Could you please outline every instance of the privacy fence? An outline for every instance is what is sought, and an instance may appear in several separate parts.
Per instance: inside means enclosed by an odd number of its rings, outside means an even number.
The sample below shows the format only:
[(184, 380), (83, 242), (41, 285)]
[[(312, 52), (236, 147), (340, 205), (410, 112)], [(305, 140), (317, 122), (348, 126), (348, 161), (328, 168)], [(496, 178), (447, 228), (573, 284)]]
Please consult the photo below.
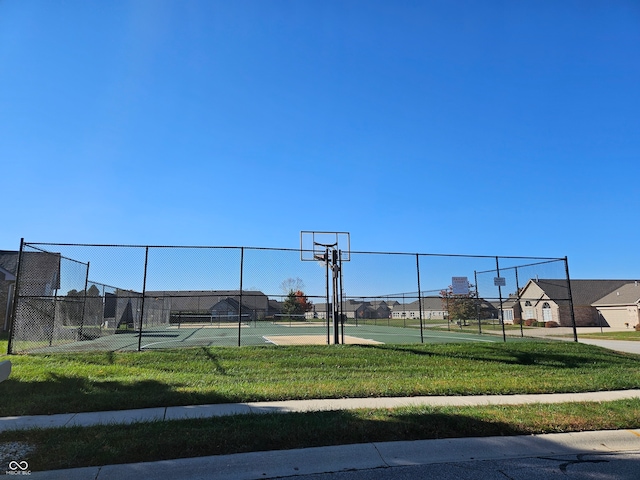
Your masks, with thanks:
[(22, 243), (11, 318), (9, 353), (138, 350), (217, 345), (266, 345), (367, 343), (488, 342), (518, 341), (547, 334), (554, 327), (567, 327), (576, 340), (575, 318), (566, 258), (545, 258), (350, 251), (348, 262), (342, 262), (337, 295), (333, 295), (328, 263), (301, 261), (304, 250), (248, 247), (196, 247)]

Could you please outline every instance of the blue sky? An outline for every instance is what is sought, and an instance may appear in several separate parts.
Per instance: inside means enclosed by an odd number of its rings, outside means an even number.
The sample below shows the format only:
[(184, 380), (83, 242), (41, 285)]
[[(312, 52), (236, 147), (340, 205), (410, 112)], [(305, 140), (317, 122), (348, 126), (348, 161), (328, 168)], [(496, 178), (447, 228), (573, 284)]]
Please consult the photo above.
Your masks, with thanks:
[(636, 1), (254, 1), (90, 1), (0, 1), (0, 155), (4, 212), (0, 249), (17, 249), (21, 238), (35, 242), (298, 247), (300, 230), (349, 231), (352, 250), (568, 257), (572, 278), (640, 278), (640, 4)]

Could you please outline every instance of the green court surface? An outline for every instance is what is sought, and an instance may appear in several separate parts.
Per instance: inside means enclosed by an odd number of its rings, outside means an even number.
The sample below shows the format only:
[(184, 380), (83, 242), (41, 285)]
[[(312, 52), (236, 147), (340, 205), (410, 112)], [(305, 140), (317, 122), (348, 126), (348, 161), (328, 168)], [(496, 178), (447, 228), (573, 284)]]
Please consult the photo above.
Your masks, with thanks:
[[(176, 348), (202, 346), (275, 345), (301, 345), (334, 343), (333, 325), (320, 322), (281, 322), (259, 321), (241, 325), (240, 329), (237, 324), (193, 324), (145, 329), (140, 336), (139, 332), (131, 331), (104, 335), (98, 338), (32, 349), (31, 352), (93, 351), (127, 351)], [(344, 328), (344, 340), (340, 328), (340, 343), (355, 344), (411, 344), (422, 343), (483, 342), (494, 343), (503, 341), (501, 336), (488, 334), (482, 335), (426, 328), (423, 329), (422, 338), (419, 329), (377, 325), (357, 325), (346, 324)]]

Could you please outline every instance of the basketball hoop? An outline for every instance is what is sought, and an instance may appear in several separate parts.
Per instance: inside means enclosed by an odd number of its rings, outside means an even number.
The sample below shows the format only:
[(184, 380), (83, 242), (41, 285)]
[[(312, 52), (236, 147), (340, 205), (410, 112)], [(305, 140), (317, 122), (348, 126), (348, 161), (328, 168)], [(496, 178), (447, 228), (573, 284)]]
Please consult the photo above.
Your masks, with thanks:
[[(301, 231), (300, 242), (301, 261), (316, 261), (326, 272), (327, 344), (331, 344), (329, 319), (332, 318), (334, 334), (334, 344), (340, 344), (340, 326), (342, 326), (342, 343), (344, 343), (344, 318), (342, 310), (342, 261), (350, 261), (350, 234), (346, 232), (329, 232)], [(329, 282), (331, 276), (331, 289)], [(328, 311), (331, 306), (331, 312)]]

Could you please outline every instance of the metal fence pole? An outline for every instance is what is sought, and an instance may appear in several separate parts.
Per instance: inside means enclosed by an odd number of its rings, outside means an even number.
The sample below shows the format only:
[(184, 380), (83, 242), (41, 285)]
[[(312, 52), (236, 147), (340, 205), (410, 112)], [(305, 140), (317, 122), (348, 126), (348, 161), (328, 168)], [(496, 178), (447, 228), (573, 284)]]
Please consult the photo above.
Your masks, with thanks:
[(342, 267), (343, 269), (342, 260), (342, 250), (338, 250), (339, 274), (339, 291), (340, 307), (339, 314), (341, 329), (342, 344), (345, 344), (344, 330), (345, 324), (344, 304), (343, 293), (343, 274)]
[(241, 346), (241, 338), (242, 318), (243, 284), (243, 267), (244, 251), (244, 247), (241, 247), (240, 254), (240, 282), (239, 289), (240, 287), (239, 300), (239, 304), (238, 308), (239, 312), (238, 325), (238, 346)]
[(78, 336), (77, 340), (82, 340), (84, 321), (85, 316), (86, 312), (86, 306), (89, 274), (90, 262), (87, 262), (85, 278), (85, 282), (83, 300), (81, 314), (80, 324), (78, 332)]
[(327, 344), (330, 344), (330, 327), (329, 304), (329, 250), (327, 246), (325, 249), (325, 256), (324, 258), (325, 262), (326, 284), (326, 306), (325, 311), (327, 326)]
[(570, 279), (568, 263), (568, 259), (565, 255), (564, 259), (566, 276), (567, 280), (570, 309), (571, 318), (573, 330), (574, 340), (576, 342), (578, 342), (577, 330), (576, 325), (574, 309)]
[[(499, 318), (502, 326), (503, 340), (506, 343), (506, 334), (504, 322), (504, 317), (503, 306), (500, 281), (498, 281), (499, 301), (500, 310), (499, 313)], [(500, 276), (499, 264), (499, 260), (496, 255), (496, 271), (498, 279)]]
[(52, 324), (49, 336), (49, 346), (52, 346), (55, 328), (56, 316), (57, 304), (58, 292), (58, 288), (56, 288), (55, 291), (54, 295), (53, 316)]
[(147, 278), (148, 258), (149, 248), (147, 245), (145, 248), (145, 260), (144, 267), (143, 286), (141, 306), (140, 313), (140, 317), (139, 319), (140, 323), (138, 341), (138, 351), (141, 351), (142, 332), (143, 328), (144, 309), (145, 305), (146, 285)]
[(21, 276), (21, 272), (23, 256), (24, 238), (21, 238), (20, 243), (20, 248), (19, 252), (17, 269), (16, 274), (15, 286), (13, 294), (13, 300), (11, 317), (9, 327), (8, 345), (7, 350), (7, 354), (13, 354), (13, 345), (14, 327), (17, 311), (17, 307), (19, 296), (19, 291)]
[(477, 271), (474, 270), (474, 277), (476, 301), (475, 300), (476, 308), (476, 314), (478, 325), (479, 334), (481, 335), (482, 333), (481, 327), (480, 308), (480, 304), (478, 286), (477, 275)]
[(419, 318), (420, 326), (420, 335), (421, 343), (424, 343), (423, 326), (423, 314), (422, 309), (421, 292), (420, 275), (419, 254), (416, 254), (417, 281), (418, 293)]
[(334, 337), (334, 344), (336, 345), (340, 344), (339, 331), (339, 313), (339, 309), (338, 302), (339, 304), (338, 293), (338, 269), (339, 267), (337, 257), (337, 250), (332, 249), (331, 253), (332, 265), (332, 297), (333, 301), (332, 310), (333, 323)]
[[(519, 312), (520, 310), (521, 312), (520, 303), (520, 290), (519, 286), (518, 267), (515, 267), (516, 292), (516, 298)], [(520, 315), (520, 328), (521, 338), (525, 337), (524, 336), (523, 329), (523, 323), (522, 315)], [(515, 308), (513, 314), (514, 316), (514, 320), (515, 318)]]

